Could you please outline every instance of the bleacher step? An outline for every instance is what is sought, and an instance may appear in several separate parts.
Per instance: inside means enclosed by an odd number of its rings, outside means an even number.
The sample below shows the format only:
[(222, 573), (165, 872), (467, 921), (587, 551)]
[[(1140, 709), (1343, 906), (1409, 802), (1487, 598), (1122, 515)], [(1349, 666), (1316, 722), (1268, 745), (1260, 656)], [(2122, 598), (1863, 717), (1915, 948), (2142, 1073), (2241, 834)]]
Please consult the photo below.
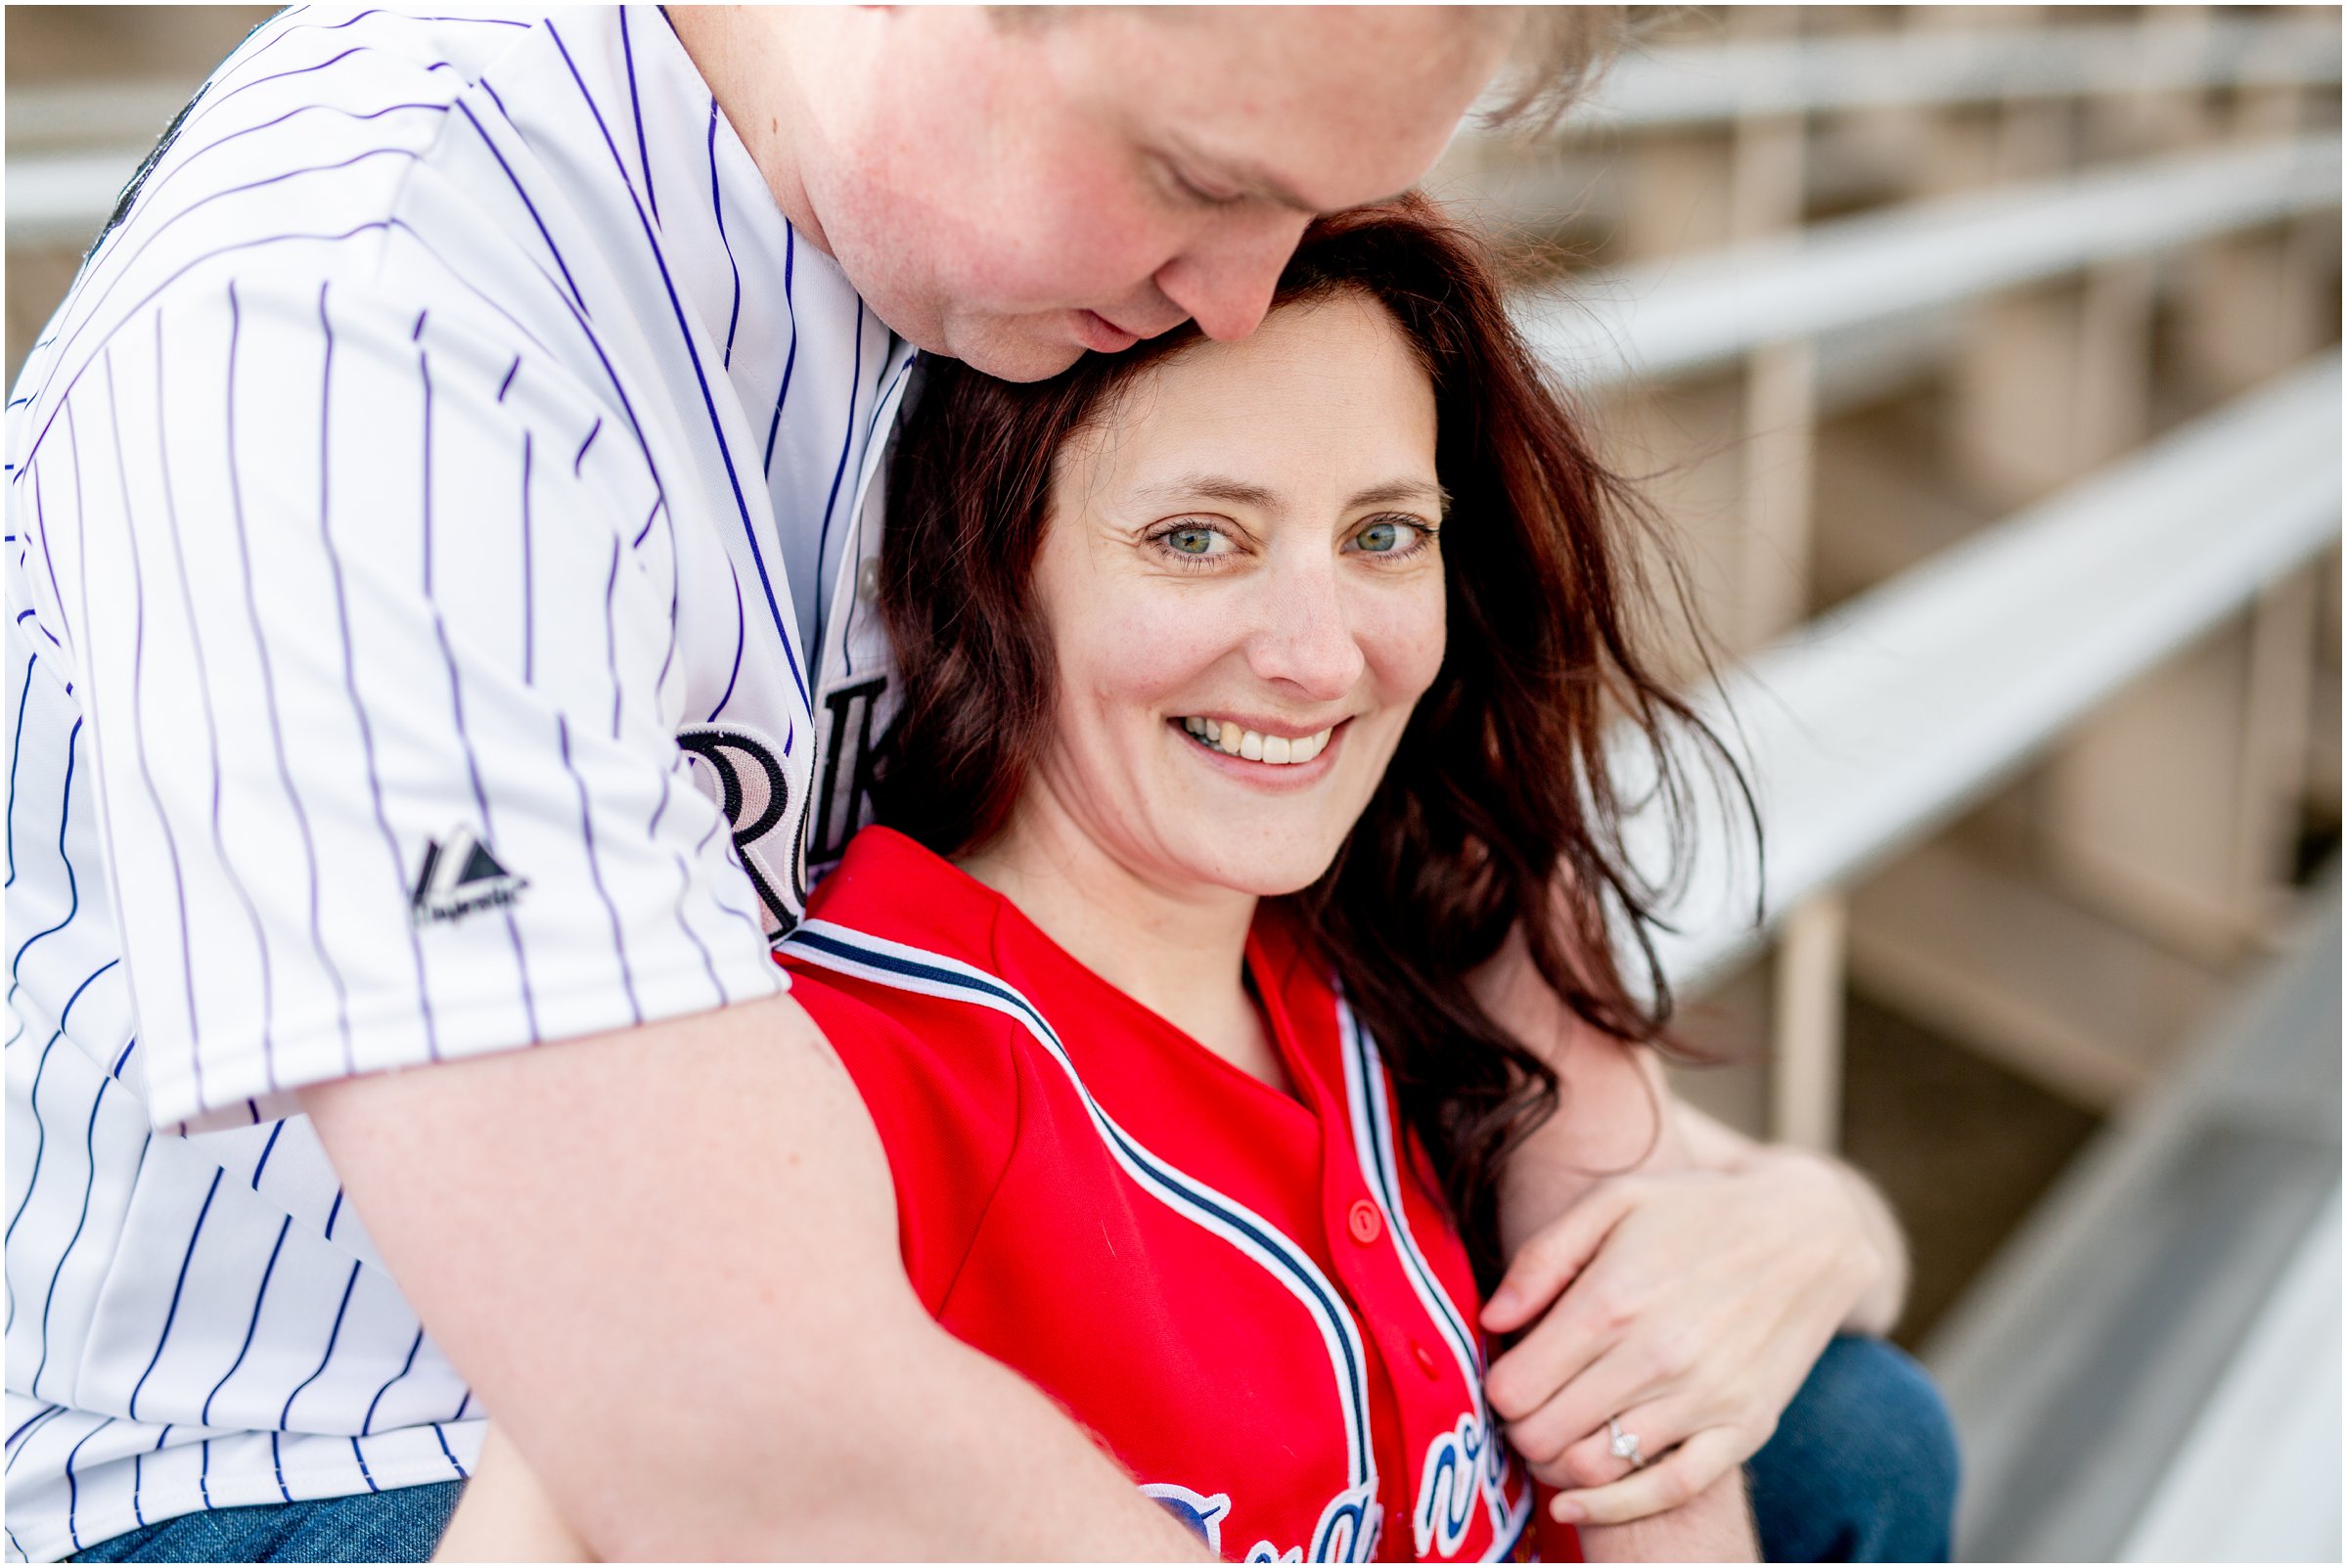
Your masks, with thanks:
[[(2325, 1341), (2336, 1368), (2336, 1312), (2310, 1344), (2275, 1340), (2304, 1333), (2304, 1310), (2274, 1310), (2324, 1227), (2336, 1238), (2340, 1164), (2340, 918), (2336, 880), (2315, 893), (2289, 952), (2189, 1053), (2181, 1069), (2119, 1117), (2079, 1159), (1945, 1322), (1924, 1352), (1954, 1410), (1966, 1454), (1966, 1490), (1959, 1521), (1958, 1553), (1968, 1560), (2110, 1560), (2121, 1554), (2182, 1484), (2227, 1452), (2205, 1435), (2223, 1426), (2243, 1373), (2280, 1357), (2319, 1371)], [(2294, 1516), (2259, 1520), (2260, 1541), (2337, 1530), (2336, 1492), (2300, 1496)], [(2160, 1528), (2197, 1530), (2202, 1555), (2255, 1555), (2246, 1534), (2225, 1552), (2227, 1533), (2202, 1503)], [(2339, 1421), (2334, 1379), (2326, 1418)]]

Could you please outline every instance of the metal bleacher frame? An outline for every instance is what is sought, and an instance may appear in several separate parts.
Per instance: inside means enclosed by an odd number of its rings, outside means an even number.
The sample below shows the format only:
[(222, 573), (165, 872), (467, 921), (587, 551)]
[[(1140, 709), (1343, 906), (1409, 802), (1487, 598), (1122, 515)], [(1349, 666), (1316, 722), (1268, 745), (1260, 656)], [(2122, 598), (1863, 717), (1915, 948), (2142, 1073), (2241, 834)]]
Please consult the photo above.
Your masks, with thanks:
[[(1658, 956), (1676, 990), (1697, 994), (1774, 944), (1773, 1133), (1829, 1146), (1839, 1115), (1839, 1004), (1852, 884), (1927, 837), (2029, 765), (2117, 693), (2231, 620), (2257, 615), (2340, 538), (2342, 366), (2335, 347), (2131, 450), (1816, 619), (1761, 635), (1697, 705), (1748, 762), (1769, 845), (1762, 887), (1728, 798), (1699, 791), (1685, 895)], [(2334, 874), (2304, 904), (2290, 959), (2119, 1112), (1924, 1347), (1948, 1390), (1968, 1452), (1960, 1556), (2026, 1560), (2337, 1555), (2339, 1386), (2338, 888)], [(1813, 442), (1818, 419), (1947, 358), (1969, 311), (2006, 293), (2078, 277), (2091, 288), (2210, 243), (2306, 221), (2340, 205), (2341, 157), (2336, 131), (2263, 134), (1895, 204), (1798, 228), (1783, 152), (1808, 118), (1854, 112), (2214, 88), (2306, 90), (2340, 80), (2336, 18), (2280, 17), (1746, 40), (1661, 48), (1623, 60), (1564, 128), (1563, 146), (1598, 135), (1608, 158), (1642, 134), (1709, 130), (1732, 141), (1731, 180), (1747, 169), (1739, 137), (1774, 134), (1779, 221), (1707, 249), (1521, 291), (1516, 319), (1565, 381), (1594, 394), (1741, 371), (1745, 438)], [(1486, 169), (1482, 200), (1516, 223), (1526, 201), (1585, 198), (1589, 166), (1569, 159)], [(1626, 733), (1618, 754), (1634, 788), (1640, 748)], [(1659, 868), (1668, 853), (1657, 834), (1632, 844)]]
[[(1698, 709), (1749, 761), (1768, 836), (1766, 886), (1753, 887), (1750, 863), (1725, 853), (1692, 864), (1682, 931), (1659, 937), (1658, 953), (1677, 985), (1697, 991), (1760, 949), (1768, 932), (1748, 919), (1756, 903), (1781, 914), (1852, 879), (1947, 822), (2124, 683), (2251, 603), (2261, 589), (2309, 560), (2340, 533), (2341, 364), (2329, 354), (2275, 384), (2244, 396), (1843, 605), (1727, 672), (1719, 691), (1698, 696)], [(1732, 843), (1738, 825), (1723, 814), (1696, 827), (1697, 845)]]
[(1868, 109), (2129, 94), (2185, 89), (2305, 86), (2339, 81), (2338, 29), (2319, 20), (2178, 16), (2136, 22), (1991, 28), (1721, 42), (1631, 51), (1567, 119), (1568, 128), (1629, 130), (1711, 123), (1749, 114), (1843, 112)]
[(1623, 272), (1582, 278), (1517, 297), (1517, 318), (1536, 347), (1583, 386), (1689, 375), (1732, 363), (1770, 342), (1843, 333), (2060, 274), (2171, 249), (2204, 239), (2338, 205), (2341, 174), (2340, 141), (2333, 135), (2194, 151), (2131, 165), (1902, 205)]

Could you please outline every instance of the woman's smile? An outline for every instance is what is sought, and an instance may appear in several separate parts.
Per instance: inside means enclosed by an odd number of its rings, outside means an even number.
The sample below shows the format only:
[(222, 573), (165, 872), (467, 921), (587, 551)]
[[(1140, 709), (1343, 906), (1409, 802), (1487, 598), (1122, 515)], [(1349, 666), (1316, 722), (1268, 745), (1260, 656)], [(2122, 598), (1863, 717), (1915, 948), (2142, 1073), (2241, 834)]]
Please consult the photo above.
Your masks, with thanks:
[(1311, 732), (1266, 724), (1260, 728), (1247, 726), (1240, 720), (1193, 715), (1167, 721), (1170, 727), (1205, 761), (1235, 779), (1259, 786), (1303, 787), (1326, 778), (1335, 764), (1329, 752), (1350, 722), (1349, 718)]

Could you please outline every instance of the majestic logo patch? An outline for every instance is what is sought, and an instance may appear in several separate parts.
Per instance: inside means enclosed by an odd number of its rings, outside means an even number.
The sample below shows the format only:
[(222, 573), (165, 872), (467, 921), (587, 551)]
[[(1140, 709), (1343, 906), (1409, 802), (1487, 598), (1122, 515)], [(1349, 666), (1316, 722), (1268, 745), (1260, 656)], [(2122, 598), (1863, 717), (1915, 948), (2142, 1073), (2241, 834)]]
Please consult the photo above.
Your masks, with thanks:
[(429, 839), (411, 898), (411, 912), (416, 924), (457, 920), (479, 910), (510, 906), (529, 884), (508, 871), (496, 858), (488, 845), (461, 825), (447, 835), (445, 843)]

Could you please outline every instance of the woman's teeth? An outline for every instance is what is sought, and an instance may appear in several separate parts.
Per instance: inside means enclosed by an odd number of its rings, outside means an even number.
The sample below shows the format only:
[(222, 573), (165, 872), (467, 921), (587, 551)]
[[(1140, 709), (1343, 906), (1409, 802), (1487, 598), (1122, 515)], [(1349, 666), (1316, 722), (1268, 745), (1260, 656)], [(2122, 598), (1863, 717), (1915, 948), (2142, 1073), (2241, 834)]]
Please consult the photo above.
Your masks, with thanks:
[(1303, 764), (1316, 758), (1328, 744), (1333, 727), (1304, 738), (1267, 737), (1228, 722), (1190, 716), (1180, 721), (1186, 731), (1202, 742), (1245, 759), (1280, 765)]

